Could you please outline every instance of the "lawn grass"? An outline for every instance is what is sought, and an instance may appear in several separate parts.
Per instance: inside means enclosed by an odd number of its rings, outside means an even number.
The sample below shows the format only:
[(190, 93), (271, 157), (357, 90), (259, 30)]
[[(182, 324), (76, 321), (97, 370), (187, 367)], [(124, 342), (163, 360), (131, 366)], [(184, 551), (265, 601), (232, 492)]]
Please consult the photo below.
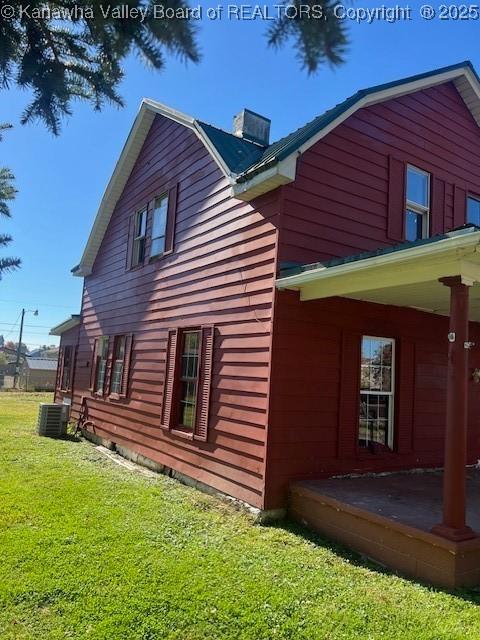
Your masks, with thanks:
[(278, 639), (306, 640), (327, 639), (476, 639), (480, 637), (480, 613), (475, 592), (447, 593), (382, 572), (345, 551), (293, 525), (263, 528), (232, 508), (164, 476), (149, 477), (118, 466), (87, 443), (37, 437), (34, 432), (38, 403), (52, 399), (45, 394), (0, 393), (0, 638), (41, 640), (66, 638), (115, 640)]

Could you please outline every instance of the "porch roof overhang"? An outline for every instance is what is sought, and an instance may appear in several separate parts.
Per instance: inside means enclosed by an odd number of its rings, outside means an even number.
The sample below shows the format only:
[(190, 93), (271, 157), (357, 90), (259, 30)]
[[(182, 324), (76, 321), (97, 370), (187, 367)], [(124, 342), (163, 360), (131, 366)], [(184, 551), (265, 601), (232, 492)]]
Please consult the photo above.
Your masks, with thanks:
[[(460, 229), (427, 240), (390, 247), (371, 254), (363, 254), (323, 264), (319, 263), (296, 268), (278, 279), (276, 285), (279, 290), (290, 289), (299, 291), (301, 300), (305, 301), (339, 296), (376, 303), (413, 308), (442, 315), (449, 315), (450, 291), (438, 279), (451, 276), (460, 276), (464, 284), (473, 285), (480, 282), (480, 227), (469, 225)], [(480, 321), (480, 287), (472, 286), (470, 298), (470, 320)]]

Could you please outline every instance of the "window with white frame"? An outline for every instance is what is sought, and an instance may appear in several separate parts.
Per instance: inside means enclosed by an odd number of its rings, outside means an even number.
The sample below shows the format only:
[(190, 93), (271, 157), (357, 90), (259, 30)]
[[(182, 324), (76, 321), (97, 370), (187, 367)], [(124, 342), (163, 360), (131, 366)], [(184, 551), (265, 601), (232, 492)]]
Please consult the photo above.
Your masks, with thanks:
[(480, 226), (480, 199), (469, 195), (467, 198), (467, 222), (475, 225)]
[(405, 227), (405, 237), (407, 241), (413, 241), (429, 237), (430, 197), (430, 174), (408, 164), (406, 175), (406, 204)]
[(126, 345), (126, 335), (121, 335), (114, 338), (113, 360), (112, 364), (111, 385), (111, 394), (120, 394), (122, 390), (122, 384), (124, 372)]
[(146, 208), (139, 211), (135, 214), (134, 227), (134, 233), (132, 249), (132, 255), (131, 266), (134, 267), (143, 263), (145, 256), (146, 230), (147, 214), (147, 210)]
[(374, 442), (391, 448), (393, 444), (393, 417), (394, 395), (394, 354), (395, 340), (388, 338), (363, 336), (361, 347), (360, 398), (359, 429), (359, 447), (367, 447)]
[(151, 244), (150, 255), (155, 256), (160, 255), (165, 252), (166, 233), (168, 213), (168, 194), (164, 194), (155, 200), (155, 207), (153, 213)]
[(96, 345), (96, 354), (94, 390), (98, 394), (103, 395), (104, 393), (105, 382), (108, 356), (109, 338), (104, 336), (97, 340)]

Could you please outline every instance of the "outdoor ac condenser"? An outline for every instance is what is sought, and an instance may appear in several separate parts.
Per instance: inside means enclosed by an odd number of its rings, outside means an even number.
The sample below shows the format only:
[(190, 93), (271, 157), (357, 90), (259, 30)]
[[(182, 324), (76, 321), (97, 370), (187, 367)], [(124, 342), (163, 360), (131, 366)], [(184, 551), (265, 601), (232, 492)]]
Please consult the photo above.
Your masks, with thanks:
[(64, 406), (60, 404), (55, 404), (41, 403), (39, 407), (39, 411), (37, 427), (38, 434), (49, 437), (60, 437), (66, 434), (67, 423)]

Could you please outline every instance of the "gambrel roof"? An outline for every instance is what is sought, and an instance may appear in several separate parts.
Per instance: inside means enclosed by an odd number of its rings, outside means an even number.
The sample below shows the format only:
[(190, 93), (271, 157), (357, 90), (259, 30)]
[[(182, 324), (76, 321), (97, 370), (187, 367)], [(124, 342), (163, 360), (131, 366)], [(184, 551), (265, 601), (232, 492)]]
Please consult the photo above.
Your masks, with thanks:
[(480, 81), (471, 63), (466, 61), (457, 64), (362, 90), (290, 134), (267, 146), (263, 146), (241, 138), (149, 99), (144, 99), (103, 197), (80, 263), (72, 270), (75, 275), (86, 276), (90, 273), (111, 216), (136, 161), (156, 114), (170, 119), (192, 130), (205, 146), (231, 185), (233, 197), (247, 201), (294, 180), (297, 158), (308, 149), (359, 109), (397, 97), (449, 82), (453, 82), (476, 122), (480, 125)]

